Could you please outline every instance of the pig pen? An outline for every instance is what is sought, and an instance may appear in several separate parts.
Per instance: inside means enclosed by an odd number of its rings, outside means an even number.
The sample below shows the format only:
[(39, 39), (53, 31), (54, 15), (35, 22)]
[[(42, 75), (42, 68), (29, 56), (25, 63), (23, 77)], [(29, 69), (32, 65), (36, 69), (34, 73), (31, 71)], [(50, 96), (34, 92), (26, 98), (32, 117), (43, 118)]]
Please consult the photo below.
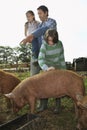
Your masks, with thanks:
[(0, 126), (0, 130), (43, 130), (45, 126), (46, 120), (43, 118), (39, 116), (33, 114), (29, 114), (27, 113), (23, 115), (16, 118), (1, 125)]
[(14, 114), (13, 113), (10, 109), (7, 108), (7, 106), (6, 102), (5, 97), (0, 95), (1, 96), (0, 99), (0, 130), (42, 130), (40, 129), (44, 130), (43, 129), (46, 125), (45, 126), (46, 120), (47, 119), (42, 116), (35, 114), (29, 114), (28, 110), (26, 110), (26, 113), (24, 112), (25, 113), (18, 116)]

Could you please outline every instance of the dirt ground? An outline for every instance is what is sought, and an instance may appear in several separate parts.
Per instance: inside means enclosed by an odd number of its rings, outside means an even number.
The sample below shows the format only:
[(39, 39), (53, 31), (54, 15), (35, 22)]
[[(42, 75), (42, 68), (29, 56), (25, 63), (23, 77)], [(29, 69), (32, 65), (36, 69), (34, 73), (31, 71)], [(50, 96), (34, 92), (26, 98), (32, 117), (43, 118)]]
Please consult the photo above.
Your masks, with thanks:
[(62, 108), (62, 109), (61, 113), (57, 114), (54, 114), (53, 111), (54, 108), (48, 108), (50, 109), (46, 110), (43, 112), (38, 115), (40, 115), (46, 119), (46, 122), (44, 130), (75, 130), (76, 128), (76, 126), (75, 113), (73, 108), (70, 110)]
[[(53, 110), (55, 109), (55, 104), (53, 99), (51, 100), (50, 101), (48, 107), (48, 109), (40, 113), (35, 112), (35, 114), (41, 116), (43, 120), (44, 125), (45, 125), (43, 130), (75, 130), (76, 128), (76, 124), (75, 115), (73, 103), (71, 99), (65, 98), (62, 100), (61, 111), (59, 114), (54, 114)], [(23, 114), (24, 113), (28, 112), (29, 106), (28, 106), (25, 108), (24, 108), (17, 114), (16, 115), (12, 113), (13, 112), (8, 109), (7, 108), (6, 103), (3, 103), (2, 107), (0, 107), (0, 124), (7, 122), (8, 122), (8, 121), (13, 119), (19, 115)], [(4, 99), (3, 102), (5, 102)], [(45, 124), (44, 122), (45, 120)]]

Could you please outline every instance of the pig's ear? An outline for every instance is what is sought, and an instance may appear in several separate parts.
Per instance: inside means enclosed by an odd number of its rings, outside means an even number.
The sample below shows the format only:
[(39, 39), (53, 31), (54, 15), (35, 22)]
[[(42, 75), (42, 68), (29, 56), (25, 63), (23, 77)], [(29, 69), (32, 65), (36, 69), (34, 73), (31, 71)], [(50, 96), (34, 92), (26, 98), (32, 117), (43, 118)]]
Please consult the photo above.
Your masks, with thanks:
[(4, 94), (4, 96), (10, 99), (11, 99), (15, 96), (11, 93), (7, 93), (9, 94)]
[(79, 101), (80, 102), (83, 98), (83, 96), (79, 94), (77, 94), (76, 97), (77, 101)]

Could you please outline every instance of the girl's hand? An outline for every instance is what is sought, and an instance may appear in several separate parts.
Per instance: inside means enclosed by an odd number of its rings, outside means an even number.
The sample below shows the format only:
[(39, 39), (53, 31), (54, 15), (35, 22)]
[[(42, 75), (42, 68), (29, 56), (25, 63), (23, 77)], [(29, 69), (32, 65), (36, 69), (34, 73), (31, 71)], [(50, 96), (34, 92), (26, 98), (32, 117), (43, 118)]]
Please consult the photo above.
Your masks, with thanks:
[(47, 70), (47, 71), (54, 70), (56, 69), (53, 67), (49, 67)]

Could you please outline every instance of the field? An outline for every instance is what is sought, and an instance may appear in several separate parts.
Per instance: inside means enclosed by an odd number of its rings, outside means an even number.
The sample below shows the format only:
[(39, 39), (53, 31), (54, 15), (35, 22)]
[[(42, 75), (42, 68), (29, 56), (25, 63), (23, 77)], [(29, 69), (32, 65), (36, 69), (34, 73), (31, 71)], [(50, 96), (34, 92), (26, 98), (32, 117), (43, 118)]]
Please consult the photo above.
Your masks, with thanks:
[[(37, 113), (37, 112), (35, 113), (41, 116), (46, 119), (46, 124), (44, 130), (75, 130), (76, 128), (76, 122), (74, 109), (73, 100), (72, 102), (71, 98), (65, 97), (61, 99), (62, 103), (61, 104), (61, 113), (57, 114), (54, 114), (53, 111), (55, 107), (55, 99), (51, 98), (52, 99), (49, 99), (48, 105), (48, 109), (41, 113)], [(17, 115), (15, 115), (11, 113), (10, 114), (7, 110), (5, 104), (4, 107), (4, 112), (2, 112), (2, 116), (0, 113), (0, 117), (1, 115), (3, 120), (4, 120), (3, 117), (6, 117), (5, 121), (6, 121), (15, 117), (15, 116), (24, 114), (24, 113), (28, 112), (29, 108), (29, 106), (27, 105), (21, 110), (20, 110), (18, 114), (17, 112)], [(26, 78), (27, 77), (29, 77), (29, 72), (21, 72), (17, 73), (13, 73), (22, 80)], [(87, 77), (83, 75), (86, 75), (87, 74), (85, 71), (85, 73), (83, 72), (78, 73), (84, 77), (84, 81), (86, 89), (87, 92)], [(6, 111), (8, 112), (7, 115), (6, 116)]]

